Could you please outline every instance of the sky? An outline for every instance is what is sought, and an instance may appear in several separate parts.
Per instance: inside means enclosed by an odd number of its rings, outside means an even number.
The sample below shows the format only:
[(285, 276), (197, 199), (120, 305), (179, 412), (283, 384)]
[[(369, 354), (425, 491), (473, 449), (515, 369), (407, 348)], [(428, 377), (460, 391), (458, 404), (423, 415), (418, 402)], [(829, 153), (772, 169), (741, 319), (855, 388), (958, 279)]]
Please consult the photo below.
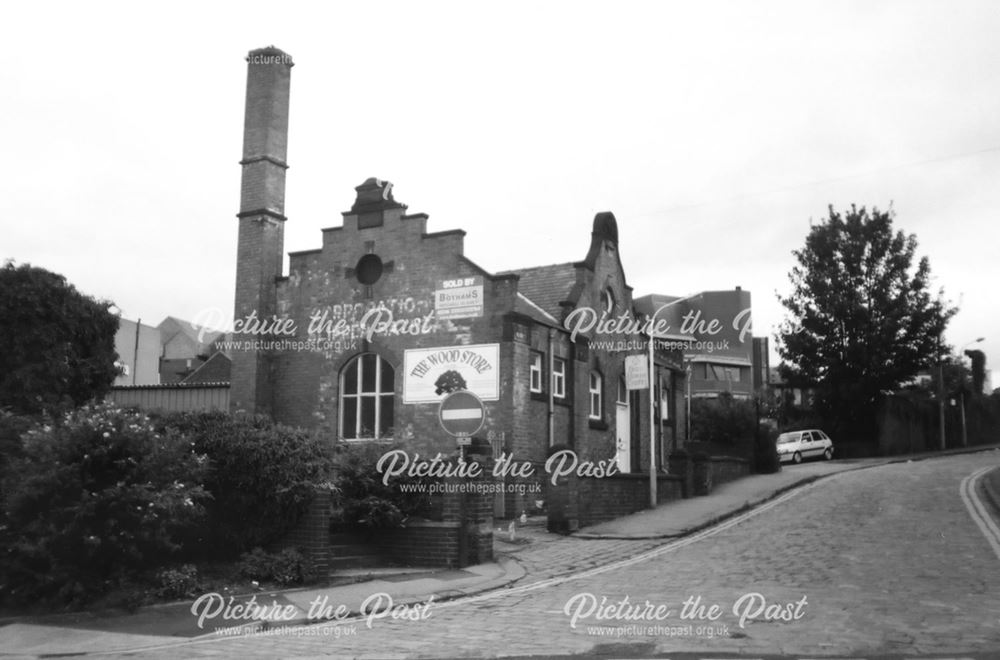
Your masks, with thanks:
[(918, 237), (918, 255), (929, 257), (935, 287), (960, 308), (944, 339), (958, 350), (982, 336), (988, 369), (1000, 361), (1000, 306), (995, 304), (1000, 230), (1000, 2), (906, 0), (902, 2), (572, 2), (186, 3), (11, 3), (3, 10), (7, 45), (0, 68), (2, 141), (0, 172), (0, 257), (59, 271), (83, 293), (114, 301), (124, 317), (155, 325), (168, 315), (191, 319), (214, 307), (232, 314), (247, 51), (272, 44), (293, 56), (285, 235), (286, 251), (319, 248), (322, 228), (339, 225), (354, 199), (354, 188), (370, 176), (393, 182), (395, 199), (429, 215), (428, 231), (465, 229), (465, 255), (490, 271), (580, 260), (586, 255), (594, 213), (610, 210), (617, 216), (625, 275), (635, 294), (682, 294), (741, 286), (753, 294), (754, 334), (771, 336), (784, 316), (776, 294), (789, 292), (788, 273), (812, 223), (852, 204), (895, 211), (895, 227)]

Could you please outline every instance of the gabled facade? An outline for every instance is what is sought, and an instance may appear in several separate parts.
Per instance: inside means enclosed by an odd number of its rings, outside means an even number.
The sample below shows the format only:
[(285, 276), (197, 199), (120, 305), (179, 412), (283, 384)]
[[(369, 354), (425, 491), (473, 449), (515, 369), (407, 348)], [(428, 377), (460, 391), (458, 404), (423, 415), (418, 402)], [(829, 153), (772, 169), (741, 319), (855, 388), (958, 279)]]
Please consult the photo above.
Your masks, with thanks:
[[(650, 394), (625, 389), (624, 366), (626, 354), (646, 354), (641, 335), (598, 335), (595, 328), (571, 330), (574, 311), (591, 309), (596, 317), (635, 322), (636, 316), (618, 249), (618, 224), (612, 213), (598, 213), (593, 222), (589, 248), (583, 261), (495, 273), (488, 272), (464, 255), (464, 230), (428, 231), (428, 215), (410, 212), (396, 199), (392, 184), (372, 177), (356, 187), (355, 201), (337, 225), (323, 229), (319, 248), (290, 254), (288, 274), (282, 273), (284, 187), (290, 58), (276, 49), (262, 49), (249, 58), (235, 309), (237, 327), (233, 339), (244, 347), (232, 350), (232, 408), (271, 415), (281, 422), (324, 429), (332, 440), (351, 442), (395, 440), (423, 456), (456, 452), (456, 439), (445, 432), (439, 417), (440, 402), (451, 392), (462, 388), (477, 394), (485, 405), (485, 422), (478, 435), (496, 456), (506, 452), (517, 460), (543, 464), (554, 447), (574, 448), (581, 460), (615, 460), (625, 473), (649, 470)], [(653, 400), (657, 469), (664, 467), (663, 451), (676, 446), (683, 423), (683, 368), (679, 350), (657, 350)], [(531, 506), (523, 498), (508, 498), (503, 507), (517, 511)]]

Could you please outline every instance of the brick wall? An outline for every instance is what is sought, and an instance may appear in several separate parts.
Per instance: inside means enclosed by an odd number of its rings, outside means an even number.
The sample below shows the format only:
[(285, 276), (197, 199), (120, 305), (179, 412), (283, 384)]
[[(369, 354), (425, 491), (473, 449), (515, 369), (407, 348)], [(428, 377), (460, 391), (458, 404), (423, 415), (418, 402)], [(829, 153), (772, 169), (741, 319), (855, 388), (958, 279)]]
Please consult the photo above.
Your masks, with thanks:
[(749, 475), (751, 468), (750, 462), (746, 459), (737, 457), (726, 457), (722, 456), (710, 457), (702, 455), (696, 455), (691, 458), (693, 477), (693, 495), (708, 495), (715, 488), (723, 484)]
[[(618, 474), (610, 477), (596, 478), (561, 477), (554, 486), (548, 481), (547, 493), (549, 530), (558, 533), (568, 533), (580, 528), (631, 514), (649, 508), (649, 476), (641, 474)], [(658, 475), (657, 480), (657, 503), (661, 504), (683, 498), (682, 478), (672, 475)]]
[(306, 511), (289, 534), (274, 549), (289, 548), (298, 548), (311, 559), (318, 575), (323, 575), (328, 572), (330, 565), (330, 523), (332, 504), (332, 492), (328, 490), (318, 490)]
[[(267, 319), (276, 313), (275, 279), (282, 276), (285, 179), (287, 152), (291, 57), (277, 49), (267, 48), (250, 52), (248, 56), (241, 187), (234, 314), (236, 321), (254, 314), (260, 319)], [(270, 362), (268, 356), (256, 350), (233, 351), (231, 405), (233, 410), (267, 413), (272, 412)], [(255, 335), (237, 334), (233, 339), (242, 340), (263, 338)]]
[[(409, 520), (403, 527), (379, 530), (376, 535), (377, 541), (391, 560), (410, 565), (458, 568), (493, 561), (493, 494), (470, 490), (466, 492), (444, 492), (435, 497), (432, 508), (439, 520)], [(442, 483), (458, 488), (472, 488), (493, 483), (489, 476), (479, 479), (443, 479)]]

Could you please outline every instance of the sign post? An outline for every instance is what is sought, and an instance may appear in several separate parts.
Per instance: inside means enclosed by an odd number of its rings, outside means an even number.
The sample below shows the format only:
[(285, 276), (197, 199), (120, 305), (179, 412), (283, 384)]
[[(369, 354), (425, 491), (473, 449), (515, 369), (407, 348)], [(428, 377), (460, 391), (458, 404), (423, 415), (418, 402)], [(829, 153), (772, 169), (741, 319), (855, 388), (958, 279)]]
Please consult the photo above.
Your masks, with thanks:
[(649, 340), (649, 353), (648, 357), (649, 377), (649, 381), (648, 385), (649, 389), (650, 445), (650, 508), (656, 509), (658, 499), (657, 490), (656, 457), (656, 430), (654, 404), (655, 402), (655, 388), (654, 343), (654, 336), (651, 330)]
[(630, 355), (625, 357), (625, 370), (626, 386), (628, 390), (639, 390), (648, 389), (650, 395), (649, 399), (650, 413), (650, 459), (649, 470), (650, 492), (650, 506), (655, 509), (657, 502), (657, 493), (655, 443), (654, 383), (653, 336), (650, 335), (648, 351), (648, 356), (638, 355)]

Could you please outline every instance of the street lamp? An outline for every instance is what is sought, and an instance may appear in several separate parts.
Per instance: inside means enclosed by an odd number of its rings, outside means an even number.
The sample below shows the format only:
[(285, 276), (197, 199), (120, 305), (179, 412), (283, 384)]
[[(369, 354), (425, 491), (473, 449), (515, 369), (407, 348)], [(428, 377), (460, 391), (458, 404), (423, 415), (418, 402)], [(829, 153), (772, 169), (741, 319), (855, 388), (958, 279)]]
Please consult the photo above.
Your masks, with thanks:
[(944, 374), (943, 363), (944, 363), (942, 330), (938, 337), (938, 356), (939, 360), (938, 369), (939, 373), (938, 386), (939, 420), (940, 448), (943, 452), (946, 447), (945, 410), (944, 396), (945, 392), (944, 385)]
[[(960, 414), (962, 434), (962, 445), (963, 447), (967, 446), (967, 434), (966, 417), (964, 405), (964, 378), (960, 392)], [(984, 341), (986, 337), (979, 337), (963, 346), (959, 356), (959, 360), (964, 360), (965, 349), (969, 346)]]
[[(649, 432), (650, 436), (649, 445), (650, 450), (649, 481), (650, 507), (655, 508), (658, 502), (657, 487), (656, 458), (655, 444), (656, 440), (655, 407), (655, 381), (656, 377), (654, 347), (654, 340), (659, 339), (666, 339), (688, 341), (687, 337), (658, 333), (655, 329), (655, 319), (663, 309), (694, 298), (700, 298), (702, 293), (682, 297), (664, 304), (655, 310), (652, 316), (648, 321), (649, 338), (648, 349), (648, 378), (649, 400)], [(666, 466), (666, 457), (662, 457)]]

